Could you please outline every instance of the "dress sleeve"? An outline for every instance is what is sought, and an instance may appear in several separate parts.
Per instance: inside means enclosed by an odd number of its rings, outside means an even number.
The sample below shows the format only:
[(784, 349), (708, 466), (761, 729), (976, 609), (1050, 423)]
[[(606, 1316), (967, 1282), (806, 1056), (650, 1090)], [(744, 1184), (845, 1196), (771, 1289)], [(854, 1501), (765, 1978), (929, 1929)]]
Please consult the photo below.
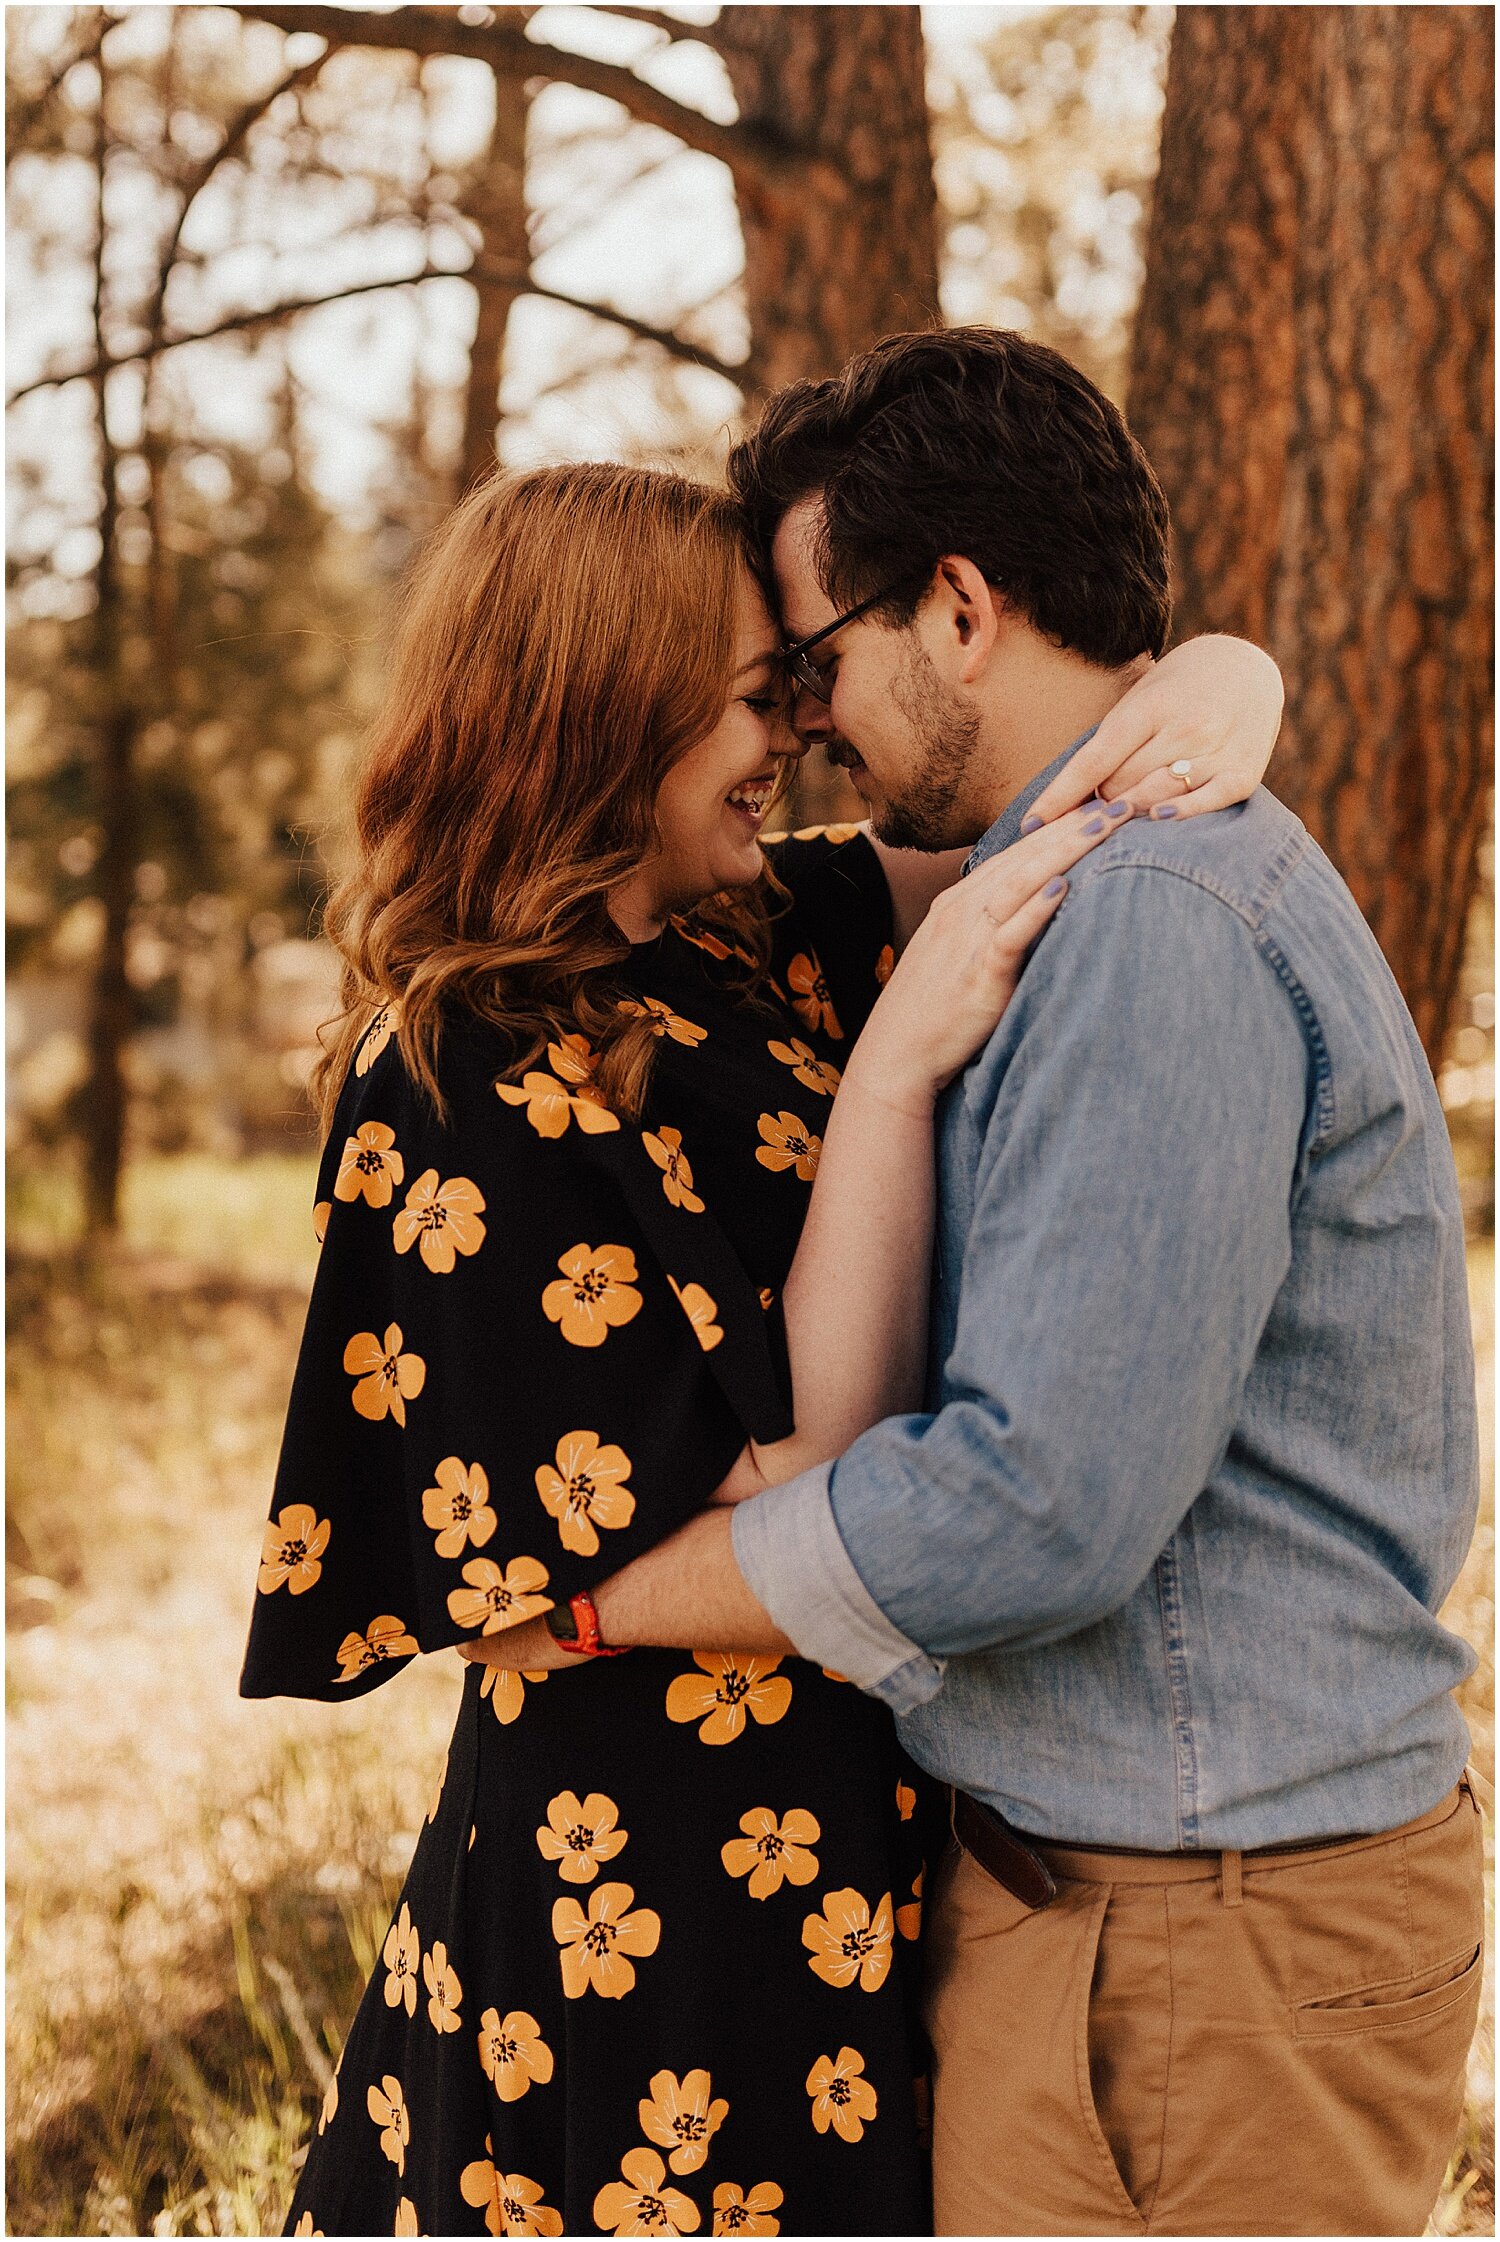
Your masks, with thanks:
[(561, 1070), (497, 1088), (493, 1043), (476, 1029), (451, 1031), (443, 1047), (444, 1119), (408, 1075), (392, 1038), (371, 1058), (377, 1022), (350, 1071), (319, 1171), (317, 1218), (323, 1237), (265, 1535), (241, 1693), (336, 1699), (375, 1688), (408, 1658), (519, 1623), (603, 1579), (697, 1513), (757, 1424), (784, 1429), (757, 1296), (709, 1215), (668, 1203), (641, 1136), (591, 1098), (571, 1052), (553, 1049)]
[(791, 894), (791, 908), (773, 921), (774, 972), (789, 1002), (808, 1025), (839, 1041), (852, 1042), (860, 1031), (894, 964), (892, 905), (888, 886), (880, 860), (861, 826), (833, 825), (803, 830), (765, 844), (773, 871)]

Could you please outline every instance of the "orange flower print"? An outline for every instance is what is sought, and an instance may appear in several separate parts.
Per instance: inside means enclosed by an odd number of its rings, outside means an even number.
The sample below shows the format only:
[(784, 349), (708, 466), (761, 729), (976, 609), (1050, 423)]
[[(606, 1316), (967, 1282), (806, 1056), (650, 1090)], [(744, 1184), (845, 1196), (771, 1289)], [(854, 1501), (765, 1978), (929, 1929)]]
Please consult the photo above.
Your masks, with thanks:
[(855, 1889), (847, 1888), (824, 1895), (824, 1913), (808, 1915), (803, 1924), (802, 1943), (811, 1950), (810, 1969), (831, 1986), (848, 1988), (857, 1980), (862, 1991), (875, 1992), (883, 1985), (891, 1967), (893, 1928), (890, 1894), (883, 1895), (872, 1919), (868, 1903)]
[(466, 2203), (484, 2210), (486, 2229), (494, 2236), (558, 2236), (564, 2231), (561, 2214), (545, 2205), (543, 2187), (521, 2174), (502, 2174), (493, 2164), (493, 2144), (486, 2136), (486, 2158), (469, 2162), (460, 2175), (460, 2189)]
[(840, 1071), (829, 1063), (820, 1060), (810, 1045), (800, 1038), (794, 1036), (789, 1044), (771, 1040), (767, 1047), (772, 1057), (793, 1069), (795, 1079), (817, 1093), (831, 1097), (836, 1093), (841, 1081)]
[(304, 2238), (321, 2237), (324, 2230), (317, 2229), (312, 2222), (312, 2213), (305, 2210), (293, 2231), (294, 2238)]
[(527, 1071), (520, 1086), (496, 1082), (496, 1093), (511, 1106), (525, 1106), (528, 1122), (541, 1137), (553, 1139), (563, 1136), (574, 1119), (583, 1133), (593, 1135), (619, 1130), (618, 1118), (608, 1110), (592, 1078), (595, 1060), (586, 1040), (579, 1036), (569, 1036), (547, 1047), (554, 1074)]
[(423, 1958), (423, 1981), (429, 1996), (427, 2013), (430, 2022), (440, 2035), (457, 2031), (462, 2021), (459, 2011), (462, 1999), (462, 1990), (459, 1978), (449, 1962), (445, 1942), (435, 1941)]
[(492, 1711), (501, 1725), (511, 1725), (519, 1716), (523, 1707), (525, 1683), (540, 1684), (548, 1679), (547, 1671), (523, 1672), (486, 1665), (480, 1685), (480, 1697), (489, 1697)]
[(920, 1934), (922, 1911), (922, 1896), (925, 1874), (925, 1868), (918, 1873), (913, 1885), (910, 1901), (895, 1910), (895, 1924), (901, 1935), (909, 1940), (916, 1940)]
[(640, 1003), (624, 999), (619, 1008), (628, 1015), (650, 1019), (653, 1034), (657, 1039), (668, 1038), (683, 1046), (694, 1048), (707, 1038), (707, 1031), (678, 1015), (663, 1001), (648, 996)]
[(752, 967), (755, 961), (751, 953), (737, 943), (730, 943), (706, 928), (696, 927), (683, 915), (674, 915), (670, 921), (671, 926), (685, 940), (721, 962), (733, 957), (746, 967)]
[(542, 1309), (548, 1320), (559, 1325), (562, 1337), (572, 1345), (592, 1348), (603, 1344), (610, 1329), (628, 1324), (640, 1311), (643, 1296), (635, 1288), (638, 1272), (631, 1250), (606, 1244), (594, 1249), (580, 1242), (557, 1261), (563, 1276), (544, 1287)]
[(835, 845), (840, 845), (855, 837), (861, 830), (860, 824), (844, 822), (820, 826), (811, 826), (795, 830), (792, 838), (801, 841), (822, 838)]
[(322, 2103), (316, 2129), (319, 2135), (324, 2133), (336, 2114), (339, 2100), (338, 2075), (336, 2070), (330, 2077)]
[(600, 1444), (594, 1431), (581, 1430), (565, 1434), (557, 1445), (555, 1466), (538, 1467), (534, 1475), (539, 1498), (556, 1522), (563, 1547), (591, 1557), (599, 1551), (598, 1527), (616, 1531), (629, 1525), (635, 1510), (635, 1496), (623, 1485), (631, 1470), (630, 1459), (620, 1447)]
[(750, 2235), (755, 2236), (776, 2235), (780, 2233), (779, 2221), (772, 2215), (783, 2203), (783, 2191), (776, 2183), (764, 2182), (752, 2187), (747, 2195), (734, 2183), (722, 2182), (714, 2190), (714, 2217), (712, 2231), (714, 2236)]
[(759, 1295), (759, 1302), (763, 1311), (768, 1312), (774, 1304), (775, 1294), (770, 1288), (761, 1288)]
[(384, 1985), (384, 1999), (388, 2007), (405, 2006), (408, 2017), (415, 2016), (418, 1994), (418, 1970), (420, 1958), (420, 1939), (411, 1921), (408, 1904), (403, 1901), (399, 1916), (389, 1927), (383, 1950), (387, 1974)]
[(703, 1351), (711, 1351), (723, 1339), (723, 1330), (716, 1320), (718, 1312), (717, 1303), (704, 1287), (694, 1282), (681, 1286), (669, 1274), (668, 1282), (688, 1318), (696, 1338)]
[(500, 2102), (512, 2103), (526, 2094), (533, 2083), (544, 2084), (551, 2081), (554, 2069), (553, 2053), (541, 2038), (538, 2021), (526, 2011), (511, 2011), (502, 2019), (492, 2006), (483, 2013), (478, 2039), (480, 2062)]
[(477, 1462), (466, 1468), (458, 1456), (444, 1458), (435, 1469), (435, 1485), (423, 1491), (422, 1504), (424, 1523), (436, 1532), (435, 1551), (445, 1559), (461, 1555), (466, 1545), (481, 1547), (492, 1537), (499, 1520), (490, 1504), (488, 1476)]
[(376, 1423), (390, 1414), (402, 1428), (406, 1422), (405, 1403), (421, 1393), (426, 1377), (425, 1359), (402, 1352), (403, 1334), (400, 1325), (388, 1324), (382, 1341), (372, 1332), (357, 1333), (346, 1345), (342, 1362), (345, 1372), (359, 1378), (351, 1396), (356, 1412)]
[(598, 1873), (599, 1864), (613, 1859), (626, 1845), (628, 1832), (617, 1828), (618, 1808), (606, 1795), (591, 1791), (581, 1805), (573, 1791), (563, 1791), (549, 1801), (547, 1825), (536, 1830), (536, 1842), (544, 1859), (558, 1864), (561, 1880), (574, 1884), (590, 1883)]
[(306, 1504), (292, 1504), (283, 1509), (276, 1520), (265, 1527), (258, 1579), (258, 1591), (267, 1594), (274, 1593), (285, 1581), (293, 1598), (315, 1586), (322, 1569), (321, 1561), (331, 1535), (331, 1522), (317, 1519), (315, 1510)]
[(626, 2152), (620, 2163), (624, 2181), (608, 2184), (597, 2193), (593, 2207), (594, 2224), (603, 2232), (626, 2236), (675, 2236), (695, 2232), (701, 2222), (698, 2207), (680, 2191), (664, 2184), (666, 2175), (661, 2158), (652, 2150), (638, 2147)]
[(393, 2229), (394, 2237), (418, 2237), (421, 2231), (415, 2206), (410, 2198), (403, 2196), (398, 2202)]
[(321, 1201), (316, 1204), (313, 1211), (313, 1225), (316, 1242), (321, 1246), (325, 1242), (327, 1226), (332, 1209), (332, 1201)]
[(889, 981), (894, 971), (895, 960), (893, 946), (887, 942), (880, 950), (874, 963), (874, 976), (877, 984), (883, 988)]
[(681, 1131), (663, 1126), (658, 1133), (643, 1132), (642, 1142), (650, 1158), (663, 1172), (663, 1191), (669, 1203), (693, 1213), (704, 1211), (704, 1201), (694, 1193), (692, 1168), (682, 1149)]
[(805, 2088), (812, 2099), (811, 2118), (815, 2130), (823, 2135), (831, 2126), (841, 2139), (852, 2144), (862, 2137), (865, 2123), (874, 2119), (879, 2101), (874, 2087), (862, 2076), (865, 2058), (857, 2051), (847, 2046), (840, 2049), (837, 2059), (821, 2056), (808, 2075)]
[(776, 1672), (781, 1658), (693, 1653), (698, 1672), (679, 1675), (670, 1684), (665, 1701), (669, 1719), (681, 1723), (702, 1720), (698, 1739), (708, 1745), (728, 1744), (745, 1731), (747, 1713), (761, 1726), (782, 1720), (792, 1700), (792, 1683)]
[(462, 1569), (467, 1588), (450, 1591), (447, 1600), (450, 1617), (460, 1627), (481, 1627), (485, 1635), (495, 1634), (552, 1608), (553, 1599), (541, 1593), (548, 1583), (548, 1570), (532, 1557), (516, 1557), (503, 1570), (490, 1559), (473, 1559)]
[(379, 1122), (366, 1122), (346, 1141), (334, 1186), (335, 1199), (352, 1202), (361, 1196), (371, 1207), (382, 1208), (390, 1204), (394, 1187), (404, 1179), (404, 1160), (394, 1149), (395, 1132)]
[(895, 1795), (899, 1819), (904, 1822), (911, 1820), (916, 1804), (916, 1792), (913, 1787), (905, 1783), (898, 1781)]
[(399, 1010), (394, 1004), (387, 1004), (377, 1011), (366, 1031), (355, 1060), (355, 1073), (359, 1077), (366, 1075), (386, 1046), (399, 1023)]
[(372, 1620), (363, 1636), (351, 1631), (344, 1638), (337, 1653), (341, 1671), (333, 1678), (339, 1682), (350, 1681), (373, 1665), (385, 1660), (417, 1655), (421, 1646), (406, 1630), (404, 1621), (395, 1615), (383, 1614)]
[(404, 2177), (405, 2152), (410, 2143), (410, 2121), (401, 2083), (398, 2077), (388, 2074), (383, 2077), (381, 2089), (371, 2085), (367, 2094), (368, 2116), (382, 2128), (379, 2147)]
[(587, 1916), (576, 1898), (564, 1895), (553, 1904), (552, 1932), (561, 1950), (562, 1985), (566, 1998), (579, 1999), (590, 1987), (603, 1998), (621, 1998), (635, 1986), (635, 1971), (630, 1956), (644, 1957), (656, 1952), (660, 1936), (660, 1917), (645, 1907), (632, 1913), (633, 1887), (613, 1882), (600, 1885), (590, 1896)]
[(810, 1183), (815, 1176), (822, 1145), (822, 1139), (811, 1133), (796, 1114), (783, 1109), (776, 1117), (762, 1114), (757, 1127), (764, 1143), (755, 1151), (757, 1162), (777, 1173), (793, 1168), (800, 1179)]
[(711, 2077), (706, 2069), (692, 2069), (680, 2080), (671, 2071), (661, 2070), (651, 2078), (651, 2100), (642, 2099), (637, 2106), (641, 2128), (649, 2139), (670, 2150), (668, 2161), (673, 2172), (682, 2175), (699, 2169), (707, 2159), (710, 2141), (729, 2111), (727, 2099), (711, 2100)]
[(748, 1893), (753, 1898), (761, 1901), (780, 1889), (784, 1879), (798, 1886), (812, 1882), (819, 1868), (815, 1855), (807, 1848), (821, 1839), (820, 1825), (811, 1812), (792, 1808), (781, 1821), (769, 1807), (754, 1808), (741, 1816), (739, 1826), (744, 1835), (724, 1843), (720, 1853), (727, 1872), (734, 1877), (749, 1875)]
[(437, 1169), (428, 1168), (408, 1190), (403, 1210), (394, 1219), (395, 1252), (404, 1255), (417, 1240), (423, 1264), (433, 1273), (451, 1273), (457, 1253), (470, 1257), (478, 1251), (487, 1230), (480, 1217), (487, 1203), (475, 1185), (467, 1178), (455, 1177), (440, 1183)]
[(792, 1005), (809, 1028), (822, 1031), (837, 1040), (843, 1040), (843, 1031), (838, 1021), (830, 991), (815, 952), (794, 955), (787, 972)]

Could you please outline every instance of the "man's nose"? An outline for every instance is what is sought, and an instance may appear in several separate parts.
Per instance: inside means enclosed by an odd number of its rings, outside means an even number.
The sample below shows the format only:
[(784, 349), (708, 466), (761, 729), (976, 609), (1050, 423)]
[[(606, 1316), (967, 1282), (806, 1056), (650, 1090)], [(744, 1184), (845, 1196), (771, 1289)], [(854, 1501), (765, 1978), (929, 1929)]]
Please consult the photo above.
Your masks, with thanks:
[(792, 729), (805, 750), (827, 741), (834, 731), (829, 705), (802, 685), (796, 691), (790, 712), (790, 721)]

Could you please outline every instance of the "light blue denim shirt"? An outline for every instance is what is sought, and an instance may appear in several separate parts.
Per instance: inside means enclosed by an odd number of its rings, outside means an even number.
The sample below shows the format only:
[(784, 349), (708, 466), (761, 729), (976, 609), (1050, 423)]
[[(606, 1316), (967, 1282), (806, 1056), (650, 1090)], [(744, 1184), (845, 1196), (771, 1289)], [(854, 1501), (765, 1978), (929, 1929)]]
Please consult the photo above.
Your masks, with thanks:
[[(733, 1544), (749, 1584), (800, 1650), (890, 1703), (912, 1756), (1043, 1838), (1165, 1850), (1254, 1846), (1390, 1828), (1434, 1805), (1462, 1772), (1469, 1737), (1452, 1694), (1475, 1658), (1435, 1617), (1464, 1557), (1477, 1511), (1477, 1435), (1462, 1223), (1444, 1117), (1409, 1014), (1352, 897), (1300, 822), (1263, 790), (1240, 808), (1183, 823), (1131, 821), (1082, 862), (994, 1037), (942, 1101), (930, 1409), (877, 1424), (836, 1461), (738, 1507)], [(1066, 755), (1012, 804), (973, 851), (971, 866), (1014, 841), (1025, 811)]]

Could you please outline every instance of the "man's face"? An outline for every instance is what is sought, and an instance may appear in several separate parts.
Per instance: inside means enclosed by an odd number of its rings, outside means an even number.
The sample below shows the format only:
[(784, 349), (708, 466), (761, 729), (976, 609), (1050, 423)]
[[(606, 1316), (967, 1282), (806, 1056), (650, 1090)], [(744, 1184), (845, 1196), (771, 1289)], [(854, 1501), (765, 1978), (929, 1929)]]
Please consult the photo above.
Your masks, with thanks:
[[(923, 639), (921, 609), (910, 625), (894, 629), (869, 616), (850, 624), (813, 649), (809, 659), (827, 679), (832, 698), (825, 704), (807, 689), (798, 691), (791, 718), (799, 736), (843, 767), (867, 805), (874, 834), (888, 845), (938, 851), (974, 838), (978, 829), (964, 803), (966, 775), (978, 734), (979, 716), (966, 698), (947, 682)], [(771, 550), (787, 638), (800, 640), (826, 627), (838, 614), (819, 582), (810, 549), (820, 518), (819, 500), (803, 501), (782, 520)]]

